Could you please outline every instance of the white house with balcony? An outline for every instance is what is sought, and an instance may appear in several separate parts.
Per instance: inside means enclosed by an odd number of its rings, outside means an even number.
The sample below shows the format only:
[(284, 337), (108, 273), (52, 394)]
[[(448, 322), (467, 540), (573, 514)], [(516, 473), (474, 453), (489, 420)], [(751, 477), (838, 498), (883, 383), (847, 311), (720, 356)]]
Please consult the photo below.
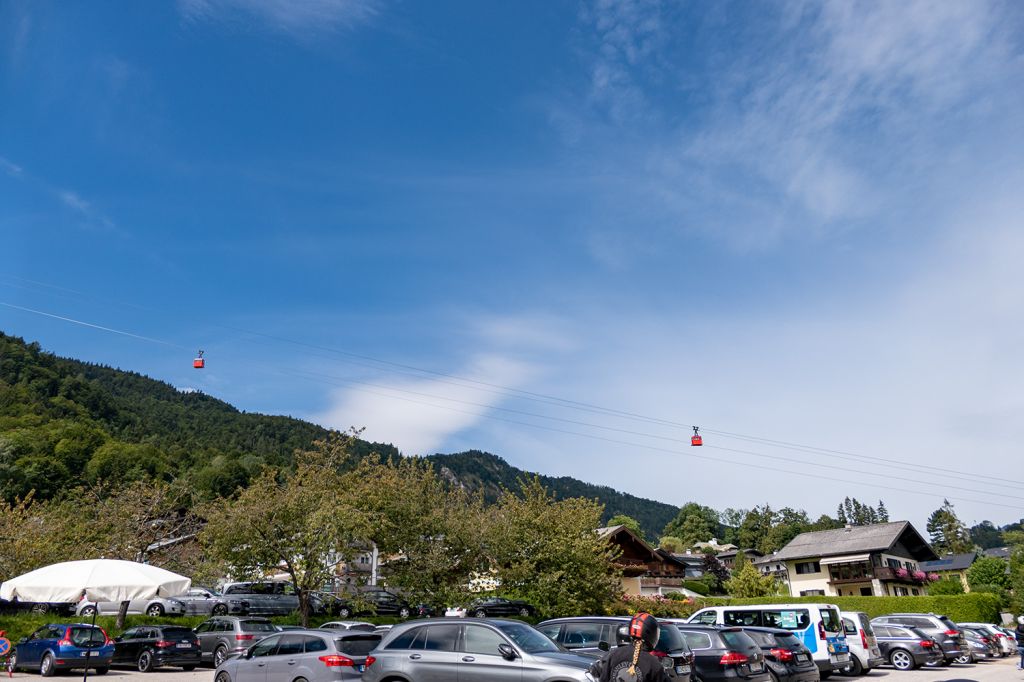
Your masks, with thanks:
[(792, 596), (907, 596), (927, 594), (927, 585), (936, 577), (922, 570), (920, 563), (938, 559), (933, 549), (908, 521), (848, 527), (839, 529), (801, 533), (771, 558), (785, 567)]

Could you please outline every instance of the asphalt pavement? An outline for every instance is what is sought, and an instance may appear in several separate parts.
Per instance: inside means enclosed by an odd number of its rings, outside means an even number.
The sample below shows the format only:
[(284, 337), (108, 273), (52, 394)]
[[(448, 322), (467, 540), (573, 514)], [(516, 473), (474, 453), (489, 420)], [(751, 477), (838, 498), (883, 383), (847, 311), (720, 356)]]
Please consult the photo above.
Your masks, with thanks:
[[(955, 664), (949, 667), (923, 668), (913, 671), (900, 672), (888, 667), (879, 668), (860, 678), (847, 678), (835, 675), (828, 682), (841, 682), (859, 680), (876, 682), (1024, 682), (1024, 671), (1015, 670), (1020, 657), (1014, 657), (965, 665)], [(213, 682), (213, 668), (201, 668), (187, 673), (179, 668), (160, 668), (148, 673), (142, 673), (126, 668), (113, 668), (105, 676), (89, 675), (91, 682)], [(19, 672), (14, 674), (14, 678), (26, 680), (33, 679), (41, 682), (42, 678), (37, 674)], [(75, 678), (82, 679), (81, 670), (61, 674), (62, 679), (72, 682)], [(271, 680), (267, 682), (291, 682), (287, 680)]]

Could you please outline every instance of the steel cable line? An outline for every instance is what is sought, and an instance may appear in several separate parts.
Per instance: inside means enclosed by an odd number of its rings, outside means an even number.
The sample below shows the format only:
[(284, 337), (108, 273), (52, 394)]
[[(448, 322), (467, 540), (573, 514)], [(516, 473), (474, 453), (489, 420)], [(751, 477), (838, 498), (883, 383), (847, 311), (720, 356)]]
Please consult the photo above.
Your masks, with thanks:
[[(348, 358), (351, 363), (377, 369), (382, 365), (393, 371), (413, 376), (430, 375), (438, 378), (441, 382), (513, 398), (519, 398), (570, 409), (643, 421), (649, 423), (689, 430), (691, 425), (664, 419), (509, 387), (377, 358), (330, 347), (218, 323), (214, 326), (274, 341), (322, 351)], [(869, 460), (897, 468), (907, 468), (895, 465), (887, 458), (818, 447), (719, 430), (702, 426), (703, 432), (783, 449), (788, 449), (813, 454), (827, 454), (856, 461)], [(1024, 488), (1024, 481), (995, 477), (962, 470), (949, 469), (944, 471), (947, 477), (1011, 490)], [(4, 275), (34, 284), (77, 294), (89, 298), (88, 294), (10, 275)], [(17, 306), (11, 306), (19, 309), (102, 329), (100, 326)], [(177, 344), (161, 342), (176, 347), (185, 348)], [(124, 305), (138, 308), (133, 303)], [(361, 360), (375, 364), (354, 361)]]
[[(381, 393), (367, 389), (353, 388), (355, 390), (387, 398), (454, 412), (537, 429), (654, 451), (685, 457), (719, 463), (723, 463), (822, 480), (837, 482), (847, 485), (865, 486), (932, 498), (941, 493), (921, 491), (877, 484), (859, 483), (848, 479), (790, 470), (692, 453), (685, 450), (675, 450), (557, 428), (470, 411), (409, 398)], [(947, 499), (965, 502), (985, 504), (1018, 510), (1020, 506), (956, 496), (944, 495)], [(769, 455), (714, 445), (705, 445), (706, 448), (735, 453), (773, 458)], [(312, 379), (332, 385), (331, 381), (322, 379)], [(275, 370), (282, 374), (291, 375), (291, 371)]]
[[(316, 373), (300, 370), (289, 370), (288, 373), (295, 376), (310, 378), (322, 377), (333, 380), (339, 385), (354, 386), (363, 386), (427, 398), (440, 400), (530, 417), (641, 437), (688, 445), (690, 440), (665, 436), (542, 414), (511, 408), (492, 405), (389, 386), (323, 373)], [(777, 455), (772, 455), (750, 451), (732, 450), (736, 452), (744, 452), (753, 456), (802, 465), (824, 468), (831, 468), (830, 463), (808, 461)], [(897, 463), (888, 466), (920, 475), (940, 476), (946, 479), (970, 480), (928, 471), (923, 471), (919, 468)], [(982, 494), (994, 494), (993, 490), (985, 490), (961, 487), (960, 490)], [(861, 472), (862, 475), (889, 478), (886, 473)], [(927, 481), (918, 481), (926, 485), (941, 487), (943, 483)], [(998, 493), (1005, 497), (1024, 501), (1024, 497)]]

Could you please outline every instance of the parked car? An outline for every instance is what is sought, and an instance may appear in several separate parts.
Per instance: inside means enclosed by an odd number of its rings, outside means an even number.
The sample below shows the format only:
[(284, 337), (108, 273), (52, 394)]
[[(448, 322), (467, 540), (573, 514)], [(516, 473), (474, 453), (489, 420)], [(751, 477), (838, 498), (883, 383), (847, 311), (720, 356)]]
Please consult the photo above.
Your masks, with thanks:
[(979, 660), (985, 660), (991, 658), (995, 658), (999, 656), (999, 648), (993, 638), (987, 637), (988, 633), (964, 626), (960, 626), (969, 647), (969, 652), (957, 658), (955, 662), (962, 663), (973, 663)]
[(382, 615), (393, 615), (402, 618), (409, 618), (413, 613), (413, 609), (407, 601), (398, 595), (383, 589), (371, 589), (360, 592), (357, 598), (349, 598), (339, 597), (335, 603), (329, 606), (332, 614), (344, 619), (357, 615), (371, 614)]
[(74, 602), (70, 603), (58, 602), (41, 602), (21, 601), (17, 599), (10, 600), (0, 599), (0, 615), (14, 615), (27, 612), (33, 613), (39, 615), (50, 613), (65, 616), (71, 616), (75, 615), (76, 604)]
[(305, 629), (269, 636), (240, 653), (223, 660), (215, 671), (215, 682), (256, 682), (260, 680), (304, 680), (308, 682), (336, 682), (360, 680), (370, 658), (369, 654), (380, 642), (381, 636), (372, 633), (358, 632), (329, 632)]
[[(621, 617), (584, 616), (547, 620), (536, 626), (539, 631), (567, 650), (582, 655), (600, 657), (609, 648), (629, 643), (627, 628), (631, 618)], [(673, 623), (659, 620), (659, 638), (652, 653), (660, 658), (670, 678), (688, 682), (692, 671), (693, 654), (688, 648), (683, 637)]]
[(249, 602), (243, 599), (232, 597), (228, 597), (216, 591), (200, 587), (191, 589), (184, 594), (175, 596), (174, 599), (184, 604), (186, 615), (246, 615), (249, 610)]
[(849, 651), (838, 607), (828, 603), (792, 603), (780, 604), (709, 607), (695, 612), (686, 622), (745, 627), (749, 626), (778, 628), (792, 631), (809, 648), (823, 679), (835, 671), (841, 671), (850, 665)]
[(952, 620), (945, 616), (931, 613), (900, 613), (881, 616), (871, 620), (872, 625), (879, 624), (901, 625), (918, 629), (940, 644), (944, 658), (941, 664), (948, 665), (960, 657), (969, 652), (968, 646), (961, 630)]
[(966, 623), (957, 623), (962, 627), (967, 627), (985, 632), (996, 641), (1000, 650), (1000, 656), (1004, 657), (1017, 653), (1017, 648), (1013, 636), (1008, 636), (1002, 629), (995, 625), (983, 623), (964, 622)]
[(350, 630), (375, 632), (376, 627), (374, 624), (363, 621), (332, 621), (321, 624), (319, 627), (320, 629), (339, 630), (345, 631)]
[(276, 628), (269, 620), (262, 618), (230, 616), (209, 618), (194, 629), (200, 643), (201, 657), (203, 663), (211, 663), (216, 667), (230, 655), (240, 653), (262, 639), (278, 632)]
[[(148, 615), (154, 617), (185, 615), (185, 605), (176, 599), (157, 597), (152, 599), (138, 599), (129, 601), (127, 613), (137, 615)], [(117, 614), (121, 606), (121, 602), (106, 601), (94, 602), (82, 599), (78, 604), (76, 610), (77, 615), (87, 617), (97, 613), (101, 615), (105, 614), (109, 615)]]
[(843, 621), (847, 644), (850, 654), (850, 665), (841, 671), (844, 676), (859, 676), (884, 663), (885, 661), (878, 646), (868, 615), (864, 612), (855, 612), (841, 611), (840, 615)]
[(467, 617), (468, 613), (466, 607), (462, 606), (453, 606), (446, 609), (444, 615), (446, 617)]
[(44, 677), (52, 676), (59, 671), (83, 668), (87, 666), (98, 674), (105, 674), (109, 669), (114, 650), (114, 643), (101, 627), (85, 624), (49, 624), (41, 627), (17, 643), (9, 665), (15, 670), (37, 670)]
[(872, 622), (872, 627), (882, 656), (897, 670), (912, 670), (924, 665), (937, 665), (945, 659), (940, 645), (927, 633), (919, 629), (905, 626), (883, 624)]
[(820, 673), (809, 650), (794, 633), (788, 630), (775, 628), (746, 627), (742, 629), (762, 650), (767, 668), (772, 676), (772, 682), (819, 682)]
[(518, 682), (544, 682), (550, 680), (573, 682), (593, 682), (588, 670), (595, 659), (568, 652), (527, 624), (516, 620), (488, 619), (461, 621), (442, 618), (412, 621), (394, 626), (372, 653), (361, 682), (404, 681), (421, 682), (496, 682), (511, 680)]
[(476, 600), (468, 605), (467, 612), (473, 616), (479, 618), (502, 616), (519, 616), (528, 617), (533, 616), (536, 611), (535, 607), (522, 600), (514, 600), (498, 597), (491, 597), (486, 599)]
[(243, 582), (226, 584), (222, 594), (228, 599), (247, 602), (247, 614), (268, 616), (273, 615), (286, 615), (299, 610), (299, 599), (291, 583), (278, 581), (260, 581), (258, 582)]
[(201, 653), (199, 640), (194, 631), (186, 627), (170, 625), (149, 625), (130, 628), (114, 639), (115, 645), (112, 664), (127, 664), (135, 666), (138, 671), (145, 673), (162, 666), (179, 666), (188, 671), (194, 670), (201, 663)]
[(771, 674), (765, 663), (765, 657), (759, 645), (739, 627), (733, 627), (684, 623), (677, 623), (676, 626), (683, 635), (688, 646), (694, 654), (693, 676), (703, 682), (716, 682), (720, 680), (742, 680), (750, 682), (771, 682)]

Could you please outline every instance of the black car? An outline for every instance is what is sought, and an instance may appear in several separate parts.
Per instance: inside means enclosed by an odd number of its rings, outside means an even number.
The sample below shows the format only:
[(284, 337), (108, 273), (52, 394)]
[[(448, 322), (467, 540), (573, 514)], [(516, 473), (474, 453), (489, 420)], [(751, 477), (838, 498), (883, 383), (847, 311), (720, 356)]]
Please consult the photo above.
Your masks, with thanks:
[(933, 665), (941, 663), (945, 658), (940, 645), (927, 633), (919, 629), (889, 624), (871, 623), (882, 657), (897, 670), (912, 670), (924, 665)]
[(0, 599), (0, 615), (16, 615), (20, 613), (28, 612), (40, 615), (47, 614), (54, 614), (68, 616), (74, 616), (76, 611), (76, 603), (52, 602), (38, 602)]
[(499, 597), (492, 597), (472, 602), (467, 608), (467, 614), (480, 618), (504, 616), (517, 616), (530, 617), (534, 615), (536, 611), (535, 607), (522, 600), (511, 600)]
[(956, 623), (944, 615), (931, 613), (897, 613), (877, 617), (871, 621), (873, 627), (875, 624), (892, 625), (914, 628), (920, 630), (937, 643), (941, 648), (944, 656), (943, 665), (948, 665), (964, 655), (969, 654), (970, 650), (963, 632)]
[(743, 631), (761, 648), (768, 668), (773, 675), (773, 681), (784, 682), (817, 682), (821, 676), (810, 651), (793, 632), (784, 629), (757, 627), (742, 627)]
[(739, 627), (677, 623), (676, 625), (694, 655), (694, 677), (703, 682), (714, 682), (720, 680), (740, 680), (750, 682), (771, 682), (771, 675), (765, 663), (765, 657), (759, 645)]
[(404, 619), (410, 617), (414, 612), (413, 607), (403, 598), (386, 590), (380, 589), (371, 589), (359, 593), (358, 597), (345, 598), (339, 597), (325, 604), (326, 612), (341, 618), (348, 618), (354, 615), (364, 615), (369, 614), (397, 616)]
[(195, 633), (187, 627), (170, 625), (148, 625), (130, 628), (114, 639), (115, 644), (112, 665), (133, 665), (140, 672), (149, 672), (158, 666), (178, 666), (187, 671), (194, 670), (201, 663), (201, 651), (199, 639)]
[[(630, 617), (611, 617), (585, 616), (547, 620), (535, 627), (550, 639), (573, 653), (597, 658), (603, 656), (604, 651), (612, 647), (628, 644), (629, 638), (627, 630)], [(670, 623), (662, 621), (659, 625), (659, 638), (652, 653), (660, 659), (670, 678), (684, 682), (689, 682), (692, 669), (693, 656), (680, 632)]]

